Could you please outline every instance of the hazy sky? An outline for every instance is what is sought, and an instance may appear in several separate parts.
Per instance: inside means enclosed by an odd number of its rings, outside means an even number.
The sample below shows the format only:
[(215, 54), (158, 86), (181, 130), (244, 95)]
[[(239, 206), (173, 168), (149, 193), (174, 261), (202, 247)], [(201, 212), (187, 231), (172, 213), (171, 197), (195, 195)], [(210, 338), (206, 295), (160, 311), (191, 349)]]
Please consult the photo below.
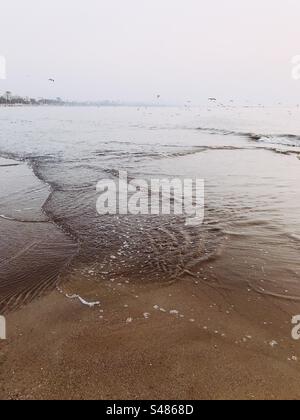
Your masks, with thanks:
[[(60, 96), (67, 99), (107, 99), (133, 101), (155, 101), (156, 95), (161, 94), (162, 102), (179, 103), (189, 100), (196, 104), (204, 103), (210, 95), (225, 100), (235, 99), (241, 102), (300, 102), (300, 82), (291, 78), (291, 58), (300, 54), (300, 0), (50, 0), (0, 0), (1, 12), (0, 35), (0, 55), (6, 56), (8, 77), (6, 81), (0, 80), (0, 92), (8, 90), (24, 95), (53, 97)], [(55, 84), (48, 82), (49, 77), (56, 79)]]

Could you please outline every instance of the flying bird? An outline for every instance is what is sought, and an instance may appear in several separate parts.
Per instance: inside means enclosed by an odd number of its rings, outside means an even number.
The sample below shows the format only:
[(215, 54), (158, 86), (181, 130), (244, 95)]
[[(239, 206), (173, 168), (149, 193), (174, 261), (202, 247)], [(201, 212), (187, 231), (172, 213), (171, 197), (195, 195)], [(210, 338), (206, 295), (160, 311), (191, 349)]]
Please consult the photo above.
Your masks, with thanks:
[(48, 81), (54, 83), (56, 81), (52, 78), (49, 78)]

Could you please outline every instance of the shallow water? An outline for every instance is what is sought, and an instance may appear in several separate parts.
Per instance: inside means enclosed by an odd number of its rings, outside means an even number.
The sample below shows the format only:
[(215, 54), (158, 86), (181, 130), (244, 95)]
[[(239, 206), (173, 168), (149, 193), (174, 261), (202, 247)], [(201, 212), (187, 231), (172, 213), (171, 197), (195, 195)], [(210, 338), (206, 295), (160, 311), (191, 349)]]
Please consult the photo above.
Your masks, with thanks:
[[(0, 153), (4, 159), (0, 161), (1, 184), (0, 221), (0, 311), (14, 309), (55, 286), (60, 273), (76, 269), (98, 281), (130, 279), (137, 282), (171, 282), (185, 276), (231, 287), (246, 287), (264, 294), (273, 294), (286, 299), (300, 299), (298, 259), (300, 239), (299, 205), (300, 155), (300, 109), (213, 107), (209, 109), (187, 108), (44, 108), (0, 108)], [(204, 178), (206, 187), (205, 222), (201, 227), (187, 227), (182, 218), (173, 216), (99, 216), (96, 211), (96, 183), (105, 178), (115, 179), (118, 170), (127, 170), (130, 177), (183, 177)]]

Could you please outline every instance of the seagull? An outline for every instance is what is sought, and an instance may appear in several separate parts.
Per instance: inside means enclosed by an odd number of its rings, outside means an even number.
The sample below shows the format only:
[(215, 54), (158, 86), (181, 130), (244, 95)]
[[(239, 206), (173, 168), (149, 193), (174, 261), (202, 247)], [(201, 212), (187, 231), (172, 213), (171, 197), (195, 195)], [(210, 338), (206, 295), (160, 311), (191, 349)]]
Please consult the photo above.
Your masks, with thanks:
[(48, 81), (54, 83), (56, 81), (52, 78), (49, 78)]
[(209, 98), (209, 101), (216, 101), (218, 99), (214, 98)]

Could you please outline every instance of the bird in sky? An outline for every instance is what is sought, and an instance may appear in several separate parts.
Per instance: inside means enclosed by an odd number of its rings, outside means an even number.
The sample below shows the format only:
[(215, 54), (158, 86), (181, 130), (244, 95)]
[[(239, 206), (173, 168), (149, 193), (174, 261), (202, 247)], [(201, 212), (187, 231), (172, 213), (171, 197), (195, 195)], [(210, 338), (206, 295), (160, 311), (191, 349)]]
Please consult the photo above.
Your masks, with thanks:
[(54, 83), (56, 81), (52, 78), (49, 78), (48, 81)]

